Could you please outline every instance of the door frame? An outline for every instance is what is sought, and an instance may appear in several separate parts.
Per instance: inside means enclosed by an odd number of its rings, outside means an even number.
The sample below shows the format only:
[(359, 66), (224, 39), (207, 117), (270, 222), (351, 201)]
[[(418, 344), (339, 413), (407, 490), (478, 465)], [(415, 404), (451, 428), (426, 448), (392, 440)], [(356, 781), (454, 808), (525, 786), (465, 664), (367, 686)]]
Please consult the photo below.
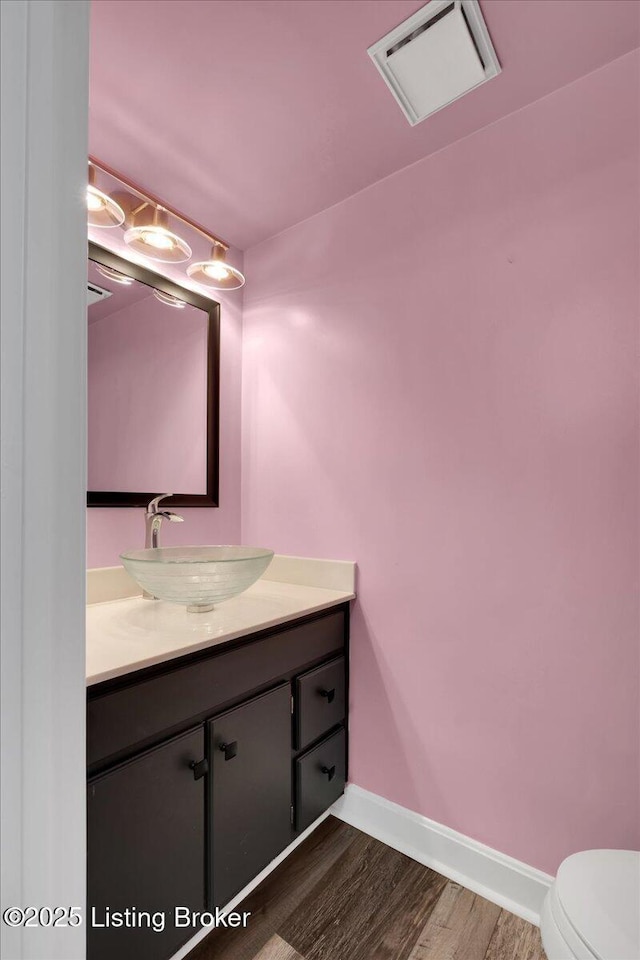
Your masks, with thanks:
[[(1, 9), (2, 333), (2, 500), (1, 504), (2, 678), (2, 906), (67, 906), (85, 908), (86, 883), (85, 770), (85, 622), (86, 370), (86, 215), (84, 201), (87, 168), (89, 0), (2, 0)], [(12, 928), (1, 924), (2, 954), (17, 959), (46, 957), (50, 960), (84, 960), (85, 927)]]

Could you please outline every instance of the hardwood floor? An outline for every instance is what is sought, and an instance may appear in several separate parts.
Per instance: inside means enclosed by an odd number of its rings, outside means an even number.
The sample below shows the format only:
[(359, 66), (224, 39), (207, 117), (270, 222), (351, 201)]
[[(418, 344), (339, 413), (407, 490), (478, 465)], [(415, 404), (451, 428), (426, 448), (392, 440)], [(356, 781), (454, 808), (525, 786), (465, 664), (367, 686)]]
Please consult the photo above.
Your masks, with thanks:
[(188, 960), (546, 960), (537, 928), (339, 820), (329, 816), (237, 909), (252, 912), (247, 929), (221, 929), (213, 932), (190, 953)]

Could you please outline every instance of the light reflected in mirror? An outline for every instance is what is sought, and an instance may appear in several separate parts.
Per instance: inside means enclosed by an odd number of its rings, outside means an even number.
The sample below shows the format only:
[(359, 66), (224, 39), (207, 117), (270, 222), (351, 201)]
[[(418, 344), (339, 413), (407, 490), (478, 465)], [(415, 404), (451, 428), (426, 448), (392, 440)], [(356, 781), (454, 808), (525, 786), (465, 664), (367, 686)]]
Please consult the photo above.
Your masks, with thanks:
[[(110, 262), (100, 264), (89, 258), (88, 271), (88, 467), (89, 505), (143, 505), (148, 495), (169, 491), (176, 495), (168, 504), (209, 505), (217, 500), (212, 481), (212, 467), (217, 468), (217, 395), (217, 341), (217, 304), (163, 280), (150, 272), (93, 248), (93, 255), (105, 256)], [(216, 351), (212, 350), (211, 336), (215, 339)]]

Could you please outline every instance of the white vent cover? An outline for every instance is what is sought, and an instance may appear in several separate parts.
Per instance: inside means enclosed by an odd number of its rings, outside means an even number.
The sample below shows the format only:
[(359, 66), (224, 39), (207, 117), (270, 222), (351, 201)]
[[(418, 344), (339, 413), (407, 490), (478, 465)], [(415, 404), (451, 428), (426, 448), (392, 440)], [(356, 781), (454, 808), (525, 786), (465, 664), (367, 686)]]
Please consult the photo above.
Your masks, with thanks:
[(369, 54), (411, 124), (416, 124), (477, 86), (496, 76), (501, 69), (477, 0), (432, 0), (428, 4), (368, 49)]
[(111, 296), (112, 292), (102, 288), (92, 283), (88, 283), (87, 290), (87, 306), (90, 306), (95, 303), (105, 299)]

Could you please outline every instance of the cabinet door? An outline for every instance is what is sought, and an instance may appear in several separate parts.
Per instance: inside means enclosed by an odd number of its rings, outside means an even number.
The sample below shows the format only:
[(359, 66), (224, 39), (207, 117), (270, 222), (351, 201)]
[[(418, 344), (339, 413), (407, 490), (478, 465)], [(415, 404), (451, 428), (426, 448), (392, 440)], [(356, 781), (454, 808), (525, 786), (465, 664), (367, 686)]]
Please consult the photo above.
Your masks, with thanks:
[[(200, 727), (173, 739), (90, 781), (88, 787), (88, 960), (167, 960), (195, 931), (189, 928), (174, 928), (173, 913), (176, 906), (186, 906), (196, 911), (205, 907), (205, 778), (195, 779), (190, 763), (202, 761), (204, 753), (204, 727)], [(96, 924), (113, 923), (116, 914), (123, 915), (123, 926), (91, 926), (92, 907)], [(154, 930), (140, 914), (147, 911), (157, 927), (164, 923), (164, 930)]]
[(223, 907), (276, 856), (287, 846), (292, 837), (290, 817), (291, 793), (291, 728), (290, 685), (285, 684), (224, 714), (209, 722), (209, 753), (211, 760), (211, 855), (214, 905)]

